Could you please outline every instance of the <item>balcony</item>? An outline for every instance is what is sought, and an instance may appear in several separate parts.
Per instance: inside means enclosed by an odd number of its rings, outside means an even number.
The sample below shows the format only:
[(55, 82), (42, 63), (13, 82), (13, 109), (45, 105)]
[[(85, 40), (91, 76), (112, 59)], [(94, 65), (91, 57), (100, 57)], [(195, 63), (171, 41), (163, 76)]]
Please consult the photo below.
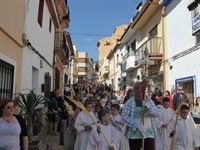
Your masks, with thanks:
[(161, 50), (161, 46), (162, 38), (160, 37), (156, 37), (148, 40), (143, 44), (136, 50), (135, 58), (136, 64), (139, 60), (143, 60), (145, 51), (146, 49), (148, 53), (149, 60), (157, 61), (161, 61), (163, 58), (163, 51)]
[(102, 70), (102, 74), (104, 78), (106, 78), (110, 72), (109, 67), (110, 66), (104, 66)]
[(129, 71), (135, 67), (135, 58), (134, 54), (129, 52), (129, 53), (126, 54), (123, 58), (122, 68), (122, 72), (126, 72)]
[(61, 61), (63, 65), (67, 65), (68, 64), (69, 56), (69, 51), (68, 47), (66, 43), (66, 40), (64, 36), (63, 32), (56, 32), (55, 34), (54, 45), (54, 49), (56, 54)]
[(68, 28), (69, 26), (70, 18), (69, 7), (67, 5), (67, 0), (54, 0), (54, 1), (58, 15), (59, 19), (61, 22), (62, 27), (64, 28)]
[(67, 8), (65, 7), (67, 7), (66, 2), (68, 1), (64, 0), (54, 0), (55, 5), (59, 16), (60, 21), (62, 18), (63, 17), (65, 16), (67, 12)]

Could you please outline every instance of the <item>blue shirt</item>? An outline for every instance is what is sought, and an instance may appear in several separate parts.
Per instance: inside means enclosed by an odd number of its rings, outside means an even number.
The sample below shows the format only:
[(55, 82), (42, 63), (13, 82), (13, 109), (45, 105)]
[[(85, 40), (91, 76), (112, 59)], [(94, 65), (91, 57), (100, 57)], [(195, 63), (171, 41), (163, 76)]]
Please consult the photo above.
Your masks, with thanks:
[[(126, 136), (131, 139), (136, 139), (133, 135), (135, 131), (136, 131), (140, 124), (140, 120), (139, 122), (138, 119), (142, 119), (142, 117), (139, 118), (137, 114), (137, 118), (136, 119), (136, 102), (135, 97), (132, 97), (125, 103), (124, 108), (122, 112), (122, 120), (126, 123), (127, 127), (125, 133)], [(151, 99), (146, 99), (148, 100), (145, 100), (149, 107), (148, 106), (147, 116), (146, 114), (145, 118), (151, 116), (150, 118), (151, 122), (151, 127), (152, 135), (146, 135), (146, 137), (155, 137), (156, 132), (155, 128), (156, 128), (155, 122), (153, 120), (154, 118), (159, 116), (159, 111), (155, 104), (154, 103)], [(138, 113), (143, 113), (141, 112), (137, 112)], [(138, 140), (138, 137), (137, 138)]]

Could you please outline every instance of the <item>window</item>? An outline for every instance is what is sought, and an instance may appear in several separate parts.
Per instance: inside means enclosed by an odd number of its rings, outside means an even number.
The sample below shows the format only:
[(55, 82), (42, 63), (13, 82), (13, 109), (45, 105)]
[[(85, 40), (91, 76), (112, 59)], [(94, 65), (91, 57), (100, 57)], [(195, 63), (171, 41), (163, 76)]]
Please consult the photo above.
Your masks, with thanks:
[(148, 52), (153, 53), (159, 53), (159, 49), (157, 48), (159, 44), (158, 43), (157, 37), (156, 39), (158, 33), (157, 26), (155, 26), (149, 33), (151, 42), (150, 40), (150, 50), (147, 46), (148, 50)]
[(154, 39), (152, 38), (157, 37), (158, 32), (157, 29), (157, 24), (149, 33), (150, 35), (150, 39)]
[(6, 62), (1, 59), (0, 60), (0, 99), (5, 98), (12, 98), (13, 91), (13, 87), (14, 73), (14, 66)]
[(80, 72), (87, 72), (89, 70), (85, 67), (79, 67), (78, 70)]
[(130, 53), (130, 56), (133, 56), (135, 54), (136, 50), (136, 40), (134, 40), (131, 44), (131, 49), (129, 53)]
[(79, 58), (78, 61), (80, 63), (87, 63), (87, 59), (85, 58)]
[(44, 0), (40, 0), (39, 3), (38, 16), (38, 22), (40, 26), (41, 28), (42, 26), (43, 14), (44, 4)]
[(52, 21), (50, 17), (49, 24), (49, 31), (51, 34), (51, 29)]
[(60, 89), (60, 72), (56, 67), (55, 70), (55, 89)]
[(129, 53), (130, 47), (131, 46), (127, 46), (127, 53)]
[(44, 93), (45, 97), (50, 98), (51, 86), (51, 77), (49, 73), (45, 73), (44, 79), (45, 83), (44, 82), (45, 86)]

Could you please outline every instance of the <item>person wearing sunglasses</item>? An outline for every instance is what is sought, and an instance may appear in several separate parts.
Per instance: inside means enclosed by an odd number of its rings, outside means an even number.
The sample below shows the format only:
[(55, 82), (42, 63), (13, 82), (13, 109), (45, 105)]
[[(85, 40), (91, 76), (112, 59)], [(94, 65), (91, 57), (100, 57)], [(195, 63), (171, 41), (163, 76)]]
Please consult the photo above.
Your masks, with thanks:
[(26, 124), (24, 120), (21, 116), (13, 114), (15, 113), (15, 104), (13, 100), (11, 99), (4, 99), (0, 101), (0, 109), (1, 113), (0, 118), (0, 149), (19, 150), (28, 150), (28, 138)]

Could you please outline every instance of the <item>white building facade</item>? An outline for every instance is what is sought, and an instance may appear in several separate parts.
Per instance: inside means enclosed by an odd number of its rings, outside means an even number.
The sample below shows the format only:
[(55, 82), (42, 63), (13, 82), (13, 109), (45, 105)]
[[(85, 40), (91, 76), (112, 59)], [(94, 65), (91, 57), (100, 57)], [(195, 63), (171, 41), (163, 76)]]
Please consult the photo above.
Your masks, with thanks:
[(135, 54), (136, 50), (138, 47), (138, 42), (140, 39), (140, 34), (139, 30), (135, 29), (132, 29), (130, 25), (131, 25), (131, 22), (126, 32), (122, 38), (121, 37), (121, 42), (122, 46), (120, 52), (121, 50), (122, 60), (121, 67), (122, 71), (121, 80), (121, 85), (125, 88), (126, 92), (131, 85), (132, 87), (134, 83), (138, 80), (138, 75), (141, 80), (141, 69), (137, 68), (136, 68), (135, 64), (136, 58)]
[(22, 89), (29, 89), (27, 90), (34, 89), (35, 94), (39, 94), (42, 93), (42, 85), (44, 84), (45, 76), (49, 76), (50, 80), (53, 78), (53, 61), (54, 39), (55, 27), (52, 21), (51, 22), (51, 17), (47, 6), (45, 1), (43, 1), (43, 14), (42, 21), (39, 21), (39, 17), (38, 19), (39, 13), (39, 9), (41, 4), (39, 0), (36, 0), (32, 1), (27, 1), (26, 7), (25, 18), (25, 28), (24, 30), (26, 38), (28, 41), (27, 46), (25, 46), (23, 51), (23, 55), (22, 80)]
[(178, 86), (182, 86), (186, 94), (191, 101), (196, 97), (200, 95), (200, 85), (198, 84), (200, 80), (200, 58), (199, 45), (200, 45), (198, 40), (199, 36), (192, 33), (192, 21), (194, 20), (193, 15), (190, 14), (193, 12), (188, 11), (187, 7), (188, 5), (188, 1), (178, 0), (173, 1), (167, 0), (163, 4), (166, 8), (165, 16), (166, 28), (166, 43), (167, 55), (165, 63), (168, 63), (167, 71), (168, 73), (168, 86), (168, 90), (177, 89)]

